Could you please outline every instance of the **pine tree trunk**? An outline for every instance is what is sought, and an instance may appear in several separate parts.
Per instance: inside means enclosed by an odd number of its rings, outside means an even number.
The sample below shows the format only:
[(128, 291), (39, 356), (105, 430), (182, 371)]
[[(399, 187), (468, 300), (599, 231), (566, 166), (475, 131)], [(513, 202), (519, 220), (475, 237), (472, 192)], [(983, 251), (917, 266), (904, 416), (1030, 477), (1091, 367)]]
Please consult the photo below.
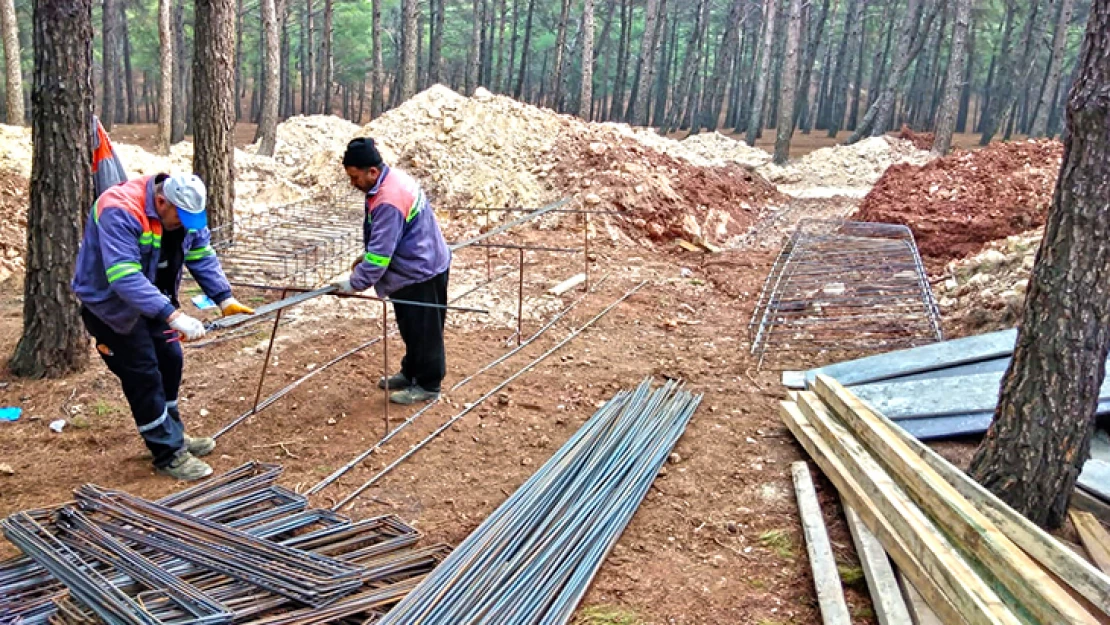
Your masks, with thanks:
[(864, 60), (865, 59), (866, 23), (866, 19), (861, 19), (858, 36), (858, 48), (856, 56), (856, 71), (852, 87), (852, 93), (848, 109), (848, 113), (847, 130), (854, 131), (858, 125), (858, 120), (862, 88)]
[(1040, 0), (1032, 0), (1032, 12), (1026, 21), (1021, 39), (1012, 50), (1010, 40), (1013, 30), (1013, 15), (1016, 11), (1017, 0), (1014, 0), (1007, 5), (1013, 9), (1008, 9), (1006, 34), (1003, 40), (1003, 53), (1000, 58), (1004, 59), (1004, 66), (999, 72), (999, 93), (993, 94), (990, 104), (985, 113), (980, 145), (987, 145), (1000, 129), (1004, 130), (1009, 121), (1008, 114), (1014, 100), (1010, 96), (1015, 93), (1015, 82), (1023, 70), (1021, 52), (1027, 48), (1032, 36), (1032, 30), (1035, 24), (1035, 16), (1039, 8)]
[(788, 160), (794, 125), (794, 116), (801, 33), (801, 0), (790, 0), (782, 74), (782, 95), (779, 103), (777, 127), (774, 155), (774, 163), (782, 165)]
[(273, 157), (276, 144), (276, 137), (278, 118), (280, 71), (279, 65), (280, 43), (275, 0), (260, 0), (264, 46), (265, 53), (262, 59), (263, 64), (262, 99), (260, 120), (255, 139), (259, 144), (257, 155)]
[(668, 104), (672, 82), (677, 70), (672, 71), (672, 66), (676, 64), (675, 54), (677, 46), (678, 6), (672, 7), (671, 17), (663, 15), (664, 22), (662, 33), (661, 51), (657, 69), (657, 83), (651, 121), (651, 125), (657, 127), (661, 135), (666, 133), (666, 118), (669, 113)]
[(651, 87), (653, 80), (655, 59), (659, 48), (659, 32), (658, 26), (660, 10), (660, 0), (647, 0), (645, 15), (644, 29), (641, 45), (638, 66), (638, 76), (635, 96), (630, 102), (630, 106), (626, 116), (628, 123), (645, 127), (649, 122), (649, 106)]
[(507, 4), (507, 0), (497, 0), (497, 4), (496, 15), (498, 22), (496, 33), (496, 42), (495, 47), (496, 51), (496, 55), (494, 64), (493, 75), (490, 82), (491, 90), (496, 91), (502, 90), (504, 79), (504, 70), (505, 52), (504, 47), (505, 31), (508, 13)]
[(442, 52), (443, 34), (445, 22), (445, 0), (438, 0), (433, 10), (432, 23), (432, 35), (429, 46), (429, 78), (432, 83), (438, 83), (442, 82)]
[(824, 27), (827, 20), (830, 0), (822, 0), (822, 4), (815, 19), (810, 15), (807, 23), (804, 53), (802, 57), (801, 68), (795, 107), (795, 124), (802, 128), (803, 133), (808, 134), (807, 126), (812, 123), (808, 118), (808, 112), (813, 76), (813, 69), (824, 39)]
[(581, 75), (578, 105), (578, 115), (587, 121), (591, 121), (591, 110), (593, 98), (592, 93), (594, 54), (594, 0), (583, 0), (583, 31), (582, 35), (583, 41), (581, 59)]
[(384, 94), (385, 82), (381, 41), (381, 5), (384, 0), (372, 0), (372, 68), (373, 84), (371, 96), (371, 116), (374, 120), (384, 112)]
[(1004, 378), (994, 421), (971, 463), (969, 474), (1030, 520), (1051, 530), (1065, 522), (1068, 500), (1083, 464), (1088, 458), (1096, 404), (1110, 346), (1110, 211), (1106, 210), (1107, 190), (1110, 184), (1110, 65), (1110, 1), (1093, 0), (1078, 64), (1079, 72), (1068, 102), (1065, 155), (1043, 239), (1034, 266), (1013, 357)]
[(850, 86), (848, 77), (854, 60), (854, 51), (849, 44), (859, 34), (862, 18), (863, 0), (851, 0), (848, 6), (841, 40), (838, 48), (836, 68), (832, 80), (832, 88), (831, 105), (827, 136), (834, 139), (841, 129), (847, 108), (848, 91)]
[(364, 74), (359, 84), (358, 101), (358, 106), (356, 119), (354, 120), (356, 124), (362, 124), (366, 100), (366, 78)]
[(966, 57), (965, 70), (962, 81), (961, 93), (956, 125), (956, 132), (962, 133), (966, 132), (970, 106), (970, 101), (972, 90), (972, 83), (975, 60), (976, 36), (976, 28), (973, 22), (968, 35), (969, 39)]
[(307, 56), (305, 60), (306, 71), (305, 84), (307, 88), (306, 99), (304, 105), (307, 109), (302, 112), (312, 115), (318, 112), (317, 103), (317, 77), (318, 53), (316, 39), (316, 25), (313, 7), (313, 0), (307, 0), (306, 5)]
[(415, 95), (417, 86), (417, 43), (418, 31), (417, 26), (418, 0), (402, 0), (402, 32), (401, 67), (401, 83), (400, 98), (403, 102)]
[(89, 347), (80, 317), (78, 302), (69, 287), (80, 241), (82, 219), (93, 203), (90, 124), (93, 104), (92, 77), (92, 0), (36, 0), (33, 11), (32, 133), (34, 137), (29, 208), (27, 218), (27, 243), (23, 306), (23, 334), (8, 365), (12, 374), (23, 377), (59, 377), (83, 368), (88, 363)]
[(893, 39), (895, 21), (892, 16), (894, 0), (891, 0), (884, 5), (882, 21), (886, 26), (882, 45), (877, 48), (872, 61), (872, 71), (869, 77), (867, 107), (872, 106), (877, 99), (882, 85)]
[(947, 153), (951, 145), (952, 136), (956, 125), (961, 87), (960, 81), (965, 69), (965, 56), (967, 52), (967, 43), (970, 26), (971, 0), (954, 0), (956, 12), (951, 45), (952, 52), (949, 59), (947, 72), (948, 79), (935, 130), (935, 136), (932, 150), (934, 154), (943, 155)]
[(0, 0), (0, 28), (2, 32), (4, 43), (6, 87), (6, 119), (8, 124), (22, 126), (25, 122), (25, 117), (22, 82), (21, 63), (21, 57), (17, 18), (13, 0)]
[(478, 82), (478, 76), (479, 70), (481, 41), (480, 37), (481, 27), (481, 19), (480, 0), (472, 0), (471, 40), (469, 48), (467, 52), (467, 65), (464, 92), (467, 96), (473, 94)]
[(138, 112), (138, 101), (135, 94), (135, 83), (132, 71), (130, 34), (126, 12), (126, 2), (120, 6), (120, 15), (122, 27), (122, 43), (124, 67), (124, 81), (127, 99), (126, 118), (128, 124), (137, 124)]
[(558, 97), (561, 90), (564, 67), (564, 53), (566, 45), (570, 6), (570, 0), (561, 0), (561, 9), (559, 19), (557, 23), (557, 30), (553, 64), (554, 70), (552, 77), (551, 97), (547, 103), (550, 108), (558, 110)]
[(501, 87), (501, 91), (505, 93), (509, 93), (513, 92), (513, 88), (516, 65), (516, 54), (519, 38), (520, 4), (521, 0), (513, 0), (513, 12), (511, 36), (509, 51), (509, 60), (505, 77), (505, 81)]
[(291, 51), (291, 46), (289, 30), (289, 0), (279, 0), (279, 6), (278, 10), (281, 33), (279, 71), (280, 75), (279, 98), (279, 121), (292, 116), (293, 82), (292, 71), (290, 59)]
[(187, 56), (185, 43), (184, 14), (184, 0), (176, 0), (174, 11), (174, 62), (173, 75), (175, 96), (172, 100), (172, 114), (171, 143), (176, 143), (184, 140), (186, 127), (186, 105), (187, 101), (186, 60)]
[(674, 103), (661, 130), (664, 135), (676, 129), (685, 118), (691, 103), (695, 78), (699, 70), (702, 32), (708, 4), (707, 0), (699, 0), (694, 15), (695, 23), (689, 31), (688, 39), (685, 47), (686, 52), (681, 71), (677, 72), (678, 80), (678, 86), (675, 94)]
[(416, 91), (420, 91), (427, 88), (427, 66), (424, 55), (424, 38), (425, 16), (424, 12), (420, 11), (418, 4), (416, 37), (417, 43), (416, 51), (417, 67), (417, 84)]
[(243, 84), (242, 76), (243, 70), (243, 57), (244, 47), (242, 42), (244, 29), (243, 26), (244, 0), (237, 0), (237, 5), (235, 17), (236, 38), (235, 77), (235, 92), (234, 109), (235, 121), (238, 122), (242, 120), (242, 99), (245, 88)]
[(524, 33), (523, 43), (520, 56), (519, 74), (514, 93), (514, 98), (520, 100), (524, 95), (525, 82), (527, 75), (528, 60), (531, 44), (532, 29), (535, 5), (536, 0), (527, 0), (527, 14)]
[(119, 0), (103, 0), (102, 13), (102, 55), (101, 105), (99, 113), (99, 118), (105, 130), (111, 132), (116, 118), (116, 85), (119, 79), (118, 42), (117, 9)]
[(233, 233), (234, 215), (234, 168), (232, 134), (234, 115), (231, 96), (234, 88), (234, 72), (231, 66), (234, 61), (234, 6), (231, 0), (196, 0), (195, 31), (196, 41), (205, 43), (196, 46), (194, 64), (194, 171), (206, 183), (209, 224), (216, 242), (228, 240)]
[(324, 57), (323, 70), (323, 79), (320, 86), (322, 107), (321, 114), (331, 115), (331, 98), (334, 79), (334, 36), (333, 19), (334, 13), (333, 0), (325, 0), (323, 53)]
[(763, 107), (771, 66), (771, 57), (773, 56), (775, 36), (775, 22), (778, 0), (765, 0), (765, 17), (763, 21), (763, 42), (761, 46), (759, 68), (756, 74), (754, 92), (751, 111), (748, 121), (746, 139), (749, 145), (754, 146), (762, 127)]
[(630, 44), (632, 13), (632, 5), (631, 0), (621, 0), (621, 27), (618, 47), (616, 77), (613, 87), (613, 91), (608, 112), (605, 116), (606, 120), (612, 121), (619, 115), (624, 106), (624, 92), (627, 85), (628, 73), (630, 62)]
[(1073, 0), (1062, 0), (1056, 27), (1054, 32), (1052, 48), (1047, 73), (1047, 78), (1039, 102), (1036, 115), (1030, 131), (1030, 136), (1037, 137), (1047, 136), (1049, 112), (1054, 102), (1063, 67), (1064, 48), (1067, 38), (1067, 30), (1072, 18)]
[(172, 122), (173, 88), (174, 83), (173, 64), (174, 50), (171, 17), (171, 0), (159, 0), (159, 7), (160, 64), (161, 80), (159, 84), (158, 129), (158, 152), (163, 155), (169, 155), (172, 136)]

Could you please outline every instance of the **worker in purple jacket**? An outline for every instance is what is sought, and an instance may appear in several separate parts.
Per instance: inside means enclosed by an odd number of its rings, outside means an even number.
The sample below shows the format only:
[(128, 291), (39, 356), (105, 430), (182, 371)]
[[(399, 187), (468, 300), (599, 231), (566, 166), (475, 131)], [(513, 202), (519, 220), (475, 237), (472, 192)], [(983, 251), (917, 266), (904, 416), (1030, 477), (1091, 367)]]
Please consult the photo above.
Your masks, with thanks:
[(225, 316), (253, 311), (232, 297), (231, 289), (210, 243), (205, 211), (206, 187), (196, 175), (159, 175), (141, 177), (108, 188), (92, 206), (78, 255), (72, 289), (82, 304), (81, 317), (107, 367), (119, 378), (137, 426), (159, 472), (187, 482), (211, 475), (212, 467), (197, 458), (211, 453), (215, 447), (213, 438), (192, 438), (186, 435), (177, 405), (184, 358), (179, 340), (197, 340), (206, 334), (202, 322), (180, 311), (176, 293), (184, 265), (207, 295), (219, 305)]
[(343, 158), (343, 164), (353, 186), (366, 193), (363, 233), (366, 254), (357, 260), (349, 280), (339, 281), (335, 286), (343, 292), (362, 291), (373, 286), (380, 297), (439, 305), (430, 307), (394, 303), (397, 326), (407, 349), (398, 374), (378, 380), (379, 388), (395, 390), (389, 397), (392, 402), (404, 405), (438, 398), (446, 367), (443, 331), (445, 324), (448, 280), (451, 255), (427, 198), (417, 182), (409, 174), (385, 164), (372, 138), (356, 138), (349, 143)]

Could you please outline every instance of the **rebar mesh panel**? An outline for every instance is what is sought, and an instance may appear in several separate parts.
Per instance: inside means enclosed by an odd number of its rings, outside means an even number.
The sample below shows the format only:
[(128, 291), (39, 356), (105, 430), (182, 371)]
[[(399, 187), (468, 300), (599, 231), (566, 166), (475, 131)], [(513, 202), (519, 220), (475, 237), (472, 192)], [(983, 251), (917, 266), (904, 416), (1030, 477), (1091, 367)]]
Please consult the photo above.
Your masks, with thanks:
[(751, 350), (759, 359), (759, 367), (782, 368), (860, 352), (877, 352), (911, 347), (942, 340), (939, 314), (911, 231), (903, 225), (871, 223), (803, 220), (780, 252), (765, 283), (749, 324)]

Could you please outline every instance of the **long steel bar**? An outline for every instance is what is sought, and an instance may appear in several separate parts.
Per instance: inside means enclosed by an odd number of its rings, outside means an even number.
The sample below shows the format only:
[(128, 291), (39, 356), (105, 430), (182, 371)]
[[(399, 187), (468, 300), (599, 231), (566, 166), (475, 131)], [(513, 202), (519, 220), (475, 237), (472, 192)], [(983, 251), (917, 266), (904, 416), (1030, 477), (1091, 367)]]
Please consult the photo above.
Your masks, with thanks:
[[(441, 399), (436, 399), (422, 407), (371, 447), (360, 454), (306, 491), (306, 495), (313, 495), (322, 491), (386, 444), (418, 418), (438, 403)], [(546, 324), (518, 346), (487, 364), (466, 378), (456, 383), (448, 392), (452, 393), (464, 386), (480, 375), (498, 365), (528, 346), (556, 324), (561, 319), (585, 299), (591, 292), (586, 292), (555, 315)], [(608, 278), (611, 274), (607, 274), (595, 283), (595, 288), (600, 287)]]
[(451, 251), (462, 249), (501, 233), (560, 208), (570, 202), (569, 198), (565, 198), (560, 200), (493, 229), (487, 232), (457, 243), (449, 245)]
[(460, 419), (468, 414), (485, 401), (563, 347), (615, 308), (640, 290), (649, 281), (643, 281), (631, 289), (554, 346), (504, 380), (447, 421), (424, 439), (392, 463), (383, 469), (334, 506), (332, 510), (342, 510), (359, 495), (429, 443)]
[(479, 243), (474, 243), (469, 246), (471, 247), (497, 249), (521, 250), (541, 252), (578, 253), (580, 250), (576, 248), (556, 247), (548, 246), (538, 246), (518, 244), (501, 244)]

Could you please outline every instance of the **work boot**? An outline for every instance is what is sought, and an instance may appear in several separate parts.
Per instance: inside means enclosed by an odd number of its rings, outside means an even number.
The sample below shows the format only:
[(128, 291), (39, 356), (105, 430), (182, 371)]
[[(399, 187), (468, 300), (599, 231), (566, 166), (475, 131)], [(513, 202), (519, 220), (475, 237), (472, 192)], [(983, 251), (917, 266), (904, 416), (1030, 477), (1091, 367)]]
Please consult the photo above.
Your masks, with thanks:
[(195, 438), (184, 435), (184, 441), (187, 451), (195, 457), (202, 457), (210, 454), (216, 448), (216, 443), (214, 439), (210, 437), (203, 437)]
[(388, 378), (383, 377), (379, 379), (377, 385), (379, 389), (386, 389), (387, 387), (392, 390), (401, 389), (405, 389), (412, 385), (412, 382), (402, 373), (398, 373)]
[(390, 402), (401, 405), (411, 405), (417, 402), (425, 402), (438, 399), (441, 394), (437, 391), (432, 391), (426, 390), (418, 385), (412, 385), (405, 389), (393, 392), (390, 396)]
[(179, 452), (167, 467), (158, 468), (158, 472), (181, 481), (194, 481), (207, 477), (212, 474), (213, 470), (207, 463), (195, 457), (187, 451)]

